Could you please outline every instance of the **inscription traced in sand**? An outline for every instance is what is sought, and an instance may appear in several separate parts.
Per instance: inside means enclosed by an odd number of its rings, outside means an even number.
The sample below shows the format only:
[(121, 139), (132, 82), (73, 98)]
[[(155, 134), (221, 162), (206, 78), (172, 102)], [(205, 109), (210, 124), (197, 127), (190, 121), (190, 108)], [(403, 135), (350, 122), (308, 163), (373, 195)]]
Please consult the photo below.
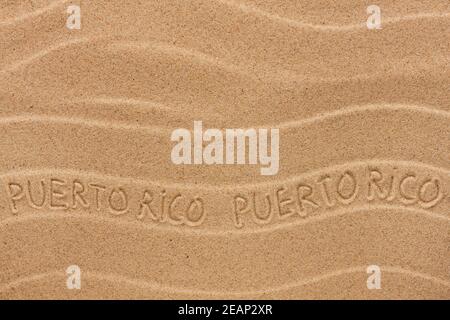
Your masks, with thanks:
[(291, 217), (296, 217), (304, 218), (337, 208), (358, 203), (373, 203), (378, 202), (408, 206), (414, 205), (422, 209), (429, 209), (434, 207), (445, 198), (444, 185), (439, 177), (422, 176), (409, 170), (402, 172), (395, 171), (385, 172), (380, 168), (368, 167), (362, 174), (349, 170), (333, 174), (320, 175), (316, 180), (281, 186), (265, 192), (259, 191), (236, 194), (233, 203), (234, 223), (235, 227), (240, 228), (244, 227), (243, 217), (251, 217), (251, 221), (259, 225), (264, 225), (277, 220), (281, 220)]
[[(368, 167), (361, 171), (344, 170), (318, 176), (301, 182), (280, 184), (261, 188), (226, 192), (222, 192), (222, 204), (231, 209), (233, 226), (240, 229), (249, 222), (258, 225), (264, 225), (291, 217), (305, 218), (348, 205), (380, 202), (429, 209), (434, 207), (445, 198), (445, 185), (440, 177), (408, 170), (383, 169), (372, 167)], [(96, 182), (87, 182), (80, 179), (49, 178), (32, 178), (10, 179), (5, 184), (5, 188), (8, 205), (13, 216), (29, 210), (51, 210), (68, 211), (81, 210), (116, 216), (132, 215), (136, 220), (194, 227), (201, 226), (207, 217), (206, 205), (208, 200), (206, 196), (194, 196), (175, 190), (133, 189), (118, 185), (113, 186)]]

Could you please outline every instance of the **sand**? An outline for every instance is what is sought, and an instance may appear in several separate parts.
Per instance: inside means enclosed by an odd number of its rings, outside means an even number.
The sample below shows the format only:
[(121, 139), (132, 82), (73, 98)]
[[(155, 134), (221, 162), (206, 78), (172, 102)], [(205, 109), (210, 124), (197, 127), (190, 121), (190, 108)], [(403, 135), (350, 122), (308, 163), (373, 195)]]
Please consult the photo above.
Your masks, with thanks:
[[(450, 6), (448, 1), (376, 1), (382, 12), (382, 29), (368, 31), (366, 7), (372, 3), (365, 1), (249, 0), (208, 0), (114, 1), (7, 0), (0, 7), (0, 299), (10, 299), (450, 299), (450, 85)], [(257, 165), (173, 165), (170, 156), (173, 145), (169, 135), (177, 128), (193, 128), (193, 121), (202, 121), (207, 128), (280, 128), (280, 168), (276, 176), (262, 176)], [(69, 4), (81, 5), (81, 30), (66, 29)], [(373, 264), (381, 268), (381, 289), (367, 289), (367, 268)], [(66, 269), (75, 264), (81, 270), (81, 289), (68, 289)]]

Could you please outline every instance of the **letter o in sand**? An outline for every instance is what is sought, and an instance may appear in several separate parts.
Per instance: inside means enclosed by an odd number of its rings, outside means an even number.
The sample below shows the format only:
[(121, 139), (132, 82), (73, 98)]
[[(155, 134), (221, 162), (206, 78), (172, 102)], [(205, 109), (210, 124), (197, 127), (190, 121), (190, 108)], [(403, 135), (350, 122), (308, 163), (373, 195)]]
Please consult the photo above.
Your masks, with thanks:
[[(204, 209), (204, 205), (202, 199), (198, 197), (195, 197), (195, 199), (191, 201), (185, 215), (186, 219), (185, 222), (188, 226), (192, 226), (193, 227), (198, 226), (202, 224), (206, 216)], [(199, 216), (196, 221), (193, 216), (196, 209), (200, 211), (200, 216)]]
[[(122, 188), (117, 188), (119, 189), (113, 188), (108, 198), (108, 202), (110, 211), (112, 214), (117, 216), (125, 214), (128, 210), (128, 197), (124, 189)], [(115, 203), (114, 199), (117, 199), (115, 198), (120, 198), (120, 204)]]
[[(339, 196), (338, 198), (342, 204), (349, 204), (354, 201), (357, 195), (358, 189), (357, 181), (354, 175), (349, 171), (345, 171), (339, 180), (337, 187), (337, 193)], [(345, 180), (349, 180), (352, 186), (352, 188), (351, 192), (347, 195), (346, 196), (343, 192)]]

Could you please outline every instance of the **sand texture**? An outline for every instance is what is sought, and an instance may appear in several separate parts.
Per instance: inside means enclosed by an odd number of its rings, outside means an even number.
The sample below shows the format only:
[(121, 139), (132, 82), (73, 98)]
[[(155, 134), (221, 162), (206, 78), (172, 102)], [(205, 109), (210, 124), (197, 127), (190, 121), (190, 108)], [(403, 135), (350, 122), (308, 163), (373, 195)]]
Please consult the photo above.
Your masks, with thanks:
[[(170, 0), (122, 1), (2, 0), (0, 10), (0, 299), (450, 299), (450, 2), (446, 0), (376, 0), (382, 11), (382, 29), (369, 30), (366, 25), (368, 0)], [(195, 120), (210, 128), (280, 128), (279, 172), (272, 176), (261, 175), (257, 165), (175, 165), (171, 160), (171, 132), (177, 128), (191, 129)], [(72, 4), (81, 6), (81, 30), (66, 28), (67, 7)], [(68, 290), (66, 269), (74, 264), (81, 269), (81, 289)], [(369, 290), (367, 266), (381, 267), (381, 289)]]

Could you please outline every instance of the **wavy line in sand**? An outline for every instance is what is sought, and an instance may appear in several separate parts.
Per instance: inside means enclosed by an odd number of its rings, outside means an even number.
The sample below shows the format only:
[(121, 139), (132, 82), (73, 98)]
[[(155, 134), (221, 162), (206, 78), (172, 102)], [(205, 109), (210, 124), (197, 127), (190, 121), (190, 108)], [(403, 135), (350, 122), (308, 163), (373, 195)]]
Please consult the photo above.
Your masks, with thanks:
[[(339, 83), (351, 81), (367, 81), (372, 79), (376, 79), (386, 76), (385, 72), (379, 73), (361, 74), (343, 78), (341, 77), (307, 77), (296, 73), (289, 70), (279, 69), (255, 73), (254, 70), (248, 70), (241, 66), (231, 64), (223, 61), (219, 58), (208, 55), (193, 49), (181, 47), (166, 43), (142, 41), (116, 41), (116, 43), (110, 43), (105, 46), (118, 49), (146, 49), (151, 48), (170, 55), (180, 55), (194, 60), (200, 63), (218, 67), (235, 74), (244, 75), (253, 79), (273, 82), (290, 83), (301, 82), (310, 84), (327, 83)], [(5, 66), (0, 70), (0, 74), (6, 74), (14, 71), (57, 50), (76, 44), (96, 41), (107, 38), (99, 37), (97, 38), (83, 38), (66, 41), (49, 47), (19, 61), (13, 62), (12, 64)], [(411, 74), (411, 72), (398, 72), (393, 75), (400, 75)]]
[(88, 119), (70, 116), (71, 117), (61, 116), (38, 115), (30, 114), (26, 114), (24, 115), (20, 115), (0, 118), (0, 125), (16, 124), (23, 123), (54, 123), (59, 124), (74, 125), (91, 128), (112, 129), (122, 130), (141, 131), (152, 134), (168, 134), (172, 131), (170, 128), (155, 126), (144, 126), (136, 124), (128, 124), (116, 121), (105, 121)]
[[(321, 31), (340, 32), (344, 32), (358, 29), (367, 28), (366, 21), (357, 24), (341, 25), (321, 25), (298, 21), (262, 10), (254, 6), (227, 0), (214, 0), (220, 3), (239, 10), (247, 14), (251, 14), (255, 16), (265, 18), (274, 22), (296, 28), (303, 28)], [(445, 18), (450, 17), (450, 13), (445, 12), (443, 13), (422, 13), (411, 15), (405, 15), (397, 17), (388, 18), (384, 18), (382, 22), (383, 25), (393, 24), (394, 23), (404, 21), (409, 21), (419, 19), (426, 19)], [(362, 16), (363, 20), (366, 16)]]
[[(154, 134), (167, 134), (173, 131), (174, 128), (155, 126), (148, 126), (136, 124), (127, 124), (122, 122), (94, 120), (83, 118), (73, 117), (27, 114), (19, 115), (0, 118), (0, 125), (16, 124), (21, 123), (47, 123), (68, 124), (89, 127), (93, 127), (105, 129), (113, 129), (124, 130), (141, 131)], [(429, 107), (415, 105), (395, 104), (376, 105), (370, 104), (361, 106), (351, 106), (335, 111), (320, 114), (312, 117), (275, 124), (268, 124), (255, 126), (254, 128), (269, 128), (290, 129), (297, 128), (333, 118), (349, 115), (353, 113), (378, 111), (382, 110), (393, 111), (411, 111), (446, 118), (450, 118), (450, 112)]]
[[(258, 80), (262, 80), (274, 82), (289, 83), (298, 81), (310, 84), (323, 83), (338, 83), (357, 80), (362, 81), (366, 81), (375, 78), (382, 77), (386, 73), (355, 74), (357, 75), (345, 77), (344, 81), (341, 77), (309, 77), (281, 68), (264, 70), (264, 68), (257, 72), (253, 69), (247, 69), (242, 65), (237, 65), (224, 61), (220, 58), (212, 56), (190, 48), (176, 46), (172, 44), (159, 42), (137, 41), (117, 41), (107, 46), (116, 50), (127, 50), (134, 52), (133, 50), (146, 50), (150, 49), (162, 52), (167, 55), (177, 55), (189, 58), (199, 63), (220, 68), (234, 74), (243, 75)], [(404, 72), (397, 74), (406, 74)], [(266, 75), (268, 72), (269, 76)]]
[(69, 0), (61, 0), (59, 1), (54, 1), (49, 5), (45, 7), (37, 9), (31, 12), (15, 17), (11, 19), (0, 21), (0, 27), (5, 26), (11, 26), (21, 22), (41, 15), (67, 3), (71, 1)]
[(314, 123), (315, 122), (347, 115), (354, 113), (369, 111), (391, 110), (396, 111), (411, 111), (443, 117), (450, 118), (450, 112), (433, 108), (428, 106), (411, 105), (401, 104), (367, 104), (369, 105), (357, 106), (350, 106), (345, 108), (330, 112), (323, 113), (306, 119), (296, 120), (285, 122), (278, 124), (273, 124), (261, 126), (266, 128), (268, 127), (284, 129), (290, 129)]
[[(180, 294), (185, 294), (211, 296), (255, 296), (286, 291), (302, 287), (308, 285), (318, 283), (325, 280), (345, 275), (357, 273), (362, 273), (366, 274), (366, 270), (367, 266), (357, 266), (330, 272), (325, 274), (271, 288), (261, 290), (245, 291), (231, 291), (227, 292), (221, 291), (213, 291), (183, 288), (164, 285), (143, 279), (136, 279), (121, 275), (104, 273), (93, 271), (83, 271), (83, 277), (88, 278), (93, 278), (99, 280), (105, 280), (110, 282), (121, 283), (142, 289), (149, 289), (155, 291)], [(406, 269), (401, 267), (389, 266), (382, 266), (381, 269), (384, 272), (396, 274), (405, 275), (411, 278), (418, 278), (424, 280), (429, 281), (441, 286), (450, 287), (450, 282), (446, 280), (427, 274)], [(43, 280), (50, 277), (66, 277), (66, 274), (60, 271), (51, 271), (30, 276), (26, 276), (1, 285), (0, 292), (4, 292), (30, 282), (35, 281)]]
[(267, 233), (296, 227), (302, 225), (324, 221), (331, 218), (335, 218), (349, 213), (362, 212), (367, 213), (374, 210), (399, 211), (403, 211), (415, 214), (420, 214), (431, 219), (439, 220), (445, 223), (450, 222), (450, 217), (441, 213), (437, 213), (422, 209), (415, 208), (396, 205), (363, 205), (350, 208), (344, 208), (333, 210), (328, 213), (313, 216), (309, 218), (288, 223), (283, 223), (266, 227), (247, 230), (237, 229), (216, 231), (214, 230), (187, 228), (154, 224), (148, 224), (135, 221), (124, 221), (109, 217), (103, 217), (72, 213), (68, 214), (64, 213), (37, 213), (33, 215), (23, 215), (19, 217), (12, 217), (4, 219), (0, 221), (0, 228), (6, 227), (15, 224), (39, 221), (43, 219), (53, 220), (64, 219), (83, 219), (89, 221), (100, 223), (110, 223), (120, 227), (128, 227), (139, 228), (143, 230), (154, 230), (162, 232), (174, 232), (183, 235), (222, 237)]
[(122, 97), (95, 96), (97, 97), (77, 98), (76, 97), (72, 100), (63, 101), (67, 104), (74, 103), (91, 103), (103, 105), (124, 105), (138, 109), (144, 111), (148, 111), (149, 109), (166, 111), (169, 112), (177, 112), (173, 109), (164, 104), (155, 101), (139, 99)]
[(85, 38), (80, 38), (68, 40), (51, 46), (38, 52), (27, 57), (19, 61), (16, 61), (4, 67), (0, 70), (0, 74), (8, 73), (16, 70), (24, 66), (28, 65), (41, 58), (44, 57), (50, 53), (76, 44), (85, 43), (92, 41), (88, 38), (84, 37)]
[[(233, 73), (239, 74), (251, 77), (255, 77), (255, 75), (241, 67), (228, 63), (222, 61), (218, 58), (208, 55), (196, 50), (177, 46), (167, 43), (143, 41), (116, 41), (105, 46), (108, 48), (113, 48), (117, 50), (144, 49), (144, 50), (151, 49), (162, 52), (167, 55), (176, 55), (190, 58), (199, 63), (218, 67)], [(98, 41), (106, 38), (105, 37), (91, 38), (85, 38), (87, 37), (62, 42), (51, 46), (14, 63), (3, 67), (0, 71), (0, 73), (6, 73), (14, 71), (23, 66), (33, 63), (33, 61), (37, 60), (55, 51), (71, 46), (71, 45)]]
[[(228, 0), (214, 0), (217, 2), (236, 9), (247, 14), (251, 14), (271, 20), (279, 23), (298, 28), (304, 28), (323, 31), (333, 31), (337, 32), (342, 31), (347, 31), (355, 29), (366, 28), (366, 24), (365, 21), (359, 24), (339, 25), (321, 25), (298, 21), (272, 13), (265, 11), (254, 6)], [(69, 0), (62, 0), (60, 1), (55, 1), (45, 7), (37, 9), (34, 11), (8, 20), (0, 21), (0, 26), (10, 26), (40, 15), (56, 8), (71, 1)], [(414, 20), (419, 19), (428, 19), (449, 17), (450, 13), (444, 13), (420, 13), (412, 15), (407, 15), (396, 17), (386, 18), (382, 21), (384, 25), (397, 22)]]
[(230, 184), (216, 185), (208, 184), (200, 185), (193, 183), (175, 183), (167, 181), (159, 181), (142, 179), (131, 177), (124, 177), (84, 170), (64, 168), (51, 168), (21, 169), (11, 170), (0, 173), (0, 178), (5, 178), (10, 176), (19, 174), (26, 175), (52, 174), (56, 172), (60, 172), (64, 174), (89, 176), (100, 179), (106, 178), (124, 183), (131, 183), (146, 186), (163, 186), (166, 188), (189, 188), (194, 187), (198, 190), (207, 191), (229, 191), (246, 190), (250, 188), (263, 187), (269, 187), (276, 183), (294, 183), (301, 179), (305, 179), (333, 171), (337, 171), (347, 169), (349, 165), (354, 166), (374, 166), (382, 164), (387, 165), (392, 165), (413, 166), (430, 170), (440, 171), (450, 175), (450, 169), (443, 168), (416, 161), (376, 159), (368, 159), (366, 160), (349, 161), (313, 170), (281, 180), (253, 183), (249, 183), (236, 185)]
[[(115, 43), (110, 43), (105, 46), (108, 48), (112, 48), (116, 50), (122, 50), (139, 49), (143, 50), (152, 49), (163, 53), (167, 55), (175, 55), (190, 58), (198, 63), (221, 68), (229, 72), (259, 79), (259, 77), (253, 73), (246, 70), (242, 67), (221, 61), (220, 59), (203, 53), (199, 51), (187, 48), (177, 46), (167, 43), (143, 41), (115, 41)], [(97, 41), (106, 38), (96, 38), (92, 39), (86, 38), (74, 39), (76, 40), (65, 41), (42, 50), (26, 58), (3, 67), (0, 71), (0, 74), (14, 71), (35, 61), (55, 51), (71, 46), (71, 45)], [(333, 79), (329, 81), (339, 81), (339, 78)], [(294, 79), (298, 79), (298, 76), (294, 75)]]

